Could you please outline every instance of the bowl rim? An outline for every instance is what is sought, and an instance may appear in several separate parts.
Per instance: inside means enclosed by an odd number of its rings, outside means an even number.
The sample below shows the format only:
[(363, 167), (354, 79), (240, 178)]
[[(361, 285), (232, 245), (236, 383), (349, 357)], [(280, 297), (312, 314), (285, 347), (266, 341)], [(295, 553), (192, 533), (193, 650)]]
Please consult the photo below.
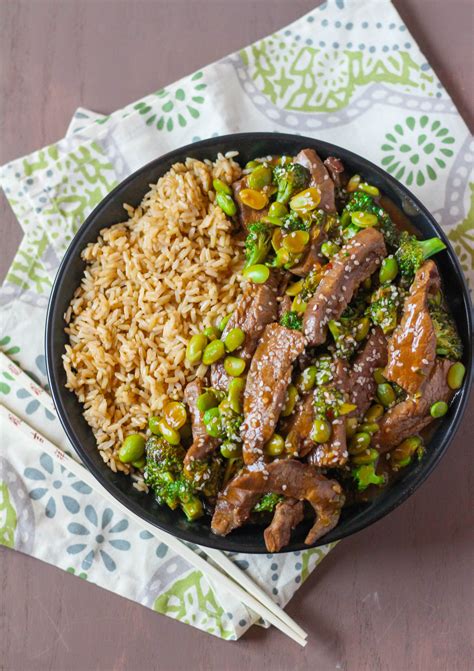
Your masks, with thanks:
[(344, 529), (338, 533), (338, 526), (312, 545), (293, 543), (279, 551), (282, 553), (308, 549), (335, 542), (369, 527), (393, 511), (411, 496), (423, 483), (438, 465), (448, 449), (458, 429), (467, 407), (474, 374), (472, 356), (473, 313), (469, 289), (459, 261), (446, 234), (430, 212), (412, 192), (382, 168), (356, 153), (329, 142), (301, 135), (267, 132), (242, 132), (209, 138), (181, 146), (157, 157), (129, 175), (108, 193), (86, 218), (72, 239), (59, 265), (48, 300), (45, 328), (45, 341), (46, 367), (49, 386), (59, 420), (69, 440), (85, 466), (105, 489), (109, 492), (131, 512), (151, 523), (159, 529), (182, 540), (221, 550), (254, 554), (267, 554), (265, 547), (249, 550), (232, 539), (232, 534), (226, 537), (214, 536), (211, 543), (206, 539), (198, 540), (195, 532), (161, 523), (155, 516), (133, 501), (103, 474), (96, 466), (77, 438), (62, 399), (64, 391), (57, 378), (52, 364), (53, 356), (53, 335), (58, 325), (54, 319), (56, 300), (69, 263), (80, 255), (84, 245), (82, 240), (90, 225), (112, 201), (138, 177), (156, 168), (162, 163), (181, 160), (204, 149), (208, 152), (217, 144), (229, 144), (229, 152), (234, 145), (238, 151), (239, 142), (246, 140), (268, 141), (281, 139), (299, 145), (312, 146), (327, 155), (343, 155), (359, 165), (362, 172), (366, 169), (379, 177), (381, 181), (388, 184), (412, 204), (417, 212), (426, 218), (446, 245), (450, 261), (454, 266), (463, 288), (462, 299), (467, 318), (468, 338), (472, 348), (466, 354), (467, 363), (465, 380), (459, 392), (460, 401), (449, 419), (450, 432), (446, 434), (430, 462), (420, 469), (412, 484), (402, 489), (394, 501), (381, 501), (368, 520), (356, 518), (347, 522)]

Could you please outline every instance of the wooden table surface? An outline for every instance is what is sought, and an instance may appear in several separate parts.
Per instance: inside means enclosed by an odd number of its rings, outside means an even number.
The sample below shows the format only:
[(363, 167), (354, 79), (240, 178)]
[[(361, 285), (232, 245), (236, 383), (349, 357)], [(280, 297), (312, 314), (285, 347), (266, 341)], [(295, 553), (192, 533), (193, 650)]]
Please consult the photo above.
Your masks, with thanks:
[[(225, 643), (16, 552), (0, 547), (0, 670), (5, 671), (173, 670), (220, 671), (276, 671), (294, 669), (377, 671), (465, 671), (473, 665), (472, 521), (472, 470), (473, 420), (469, 412), (451, 447), (435, 474), (403, 505), (378, 524), (339, 544), (292, 600), (287, 610), (311, 635), (304, 651), (277, 632), (253, 628), (239, 643)], [(0, 0), (0, 164), (61, 138), (77, 105), (107, 113), (279, 28), (312, 9), (316, 0), (101, 0)], [(473, 0), (395, 0), (395, 5), (470, 126), (474, 121), (472, 36)], [(0, 201), (1, 275), (2, 279), (21, 238), (20, 229), (2, 193)]]

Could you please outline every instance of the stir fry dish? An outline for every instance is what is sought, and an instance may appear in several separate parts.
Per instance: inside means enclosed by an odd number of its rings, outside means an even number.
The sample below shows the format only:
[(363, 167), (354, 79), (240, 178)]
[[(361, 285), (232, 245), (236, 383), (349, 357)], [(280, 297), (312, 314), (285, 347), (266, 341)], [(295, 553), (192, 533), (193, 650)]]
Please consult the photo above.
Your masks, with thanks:
[(198, 374), (188, 383), (181, 398), (170, 398), (159, 416), (150, 416), (146, 432), (127, 435), (119, 452), (120, 460), (142, 470), (146, 486), (159, 503), (182, 511), (190, 521), (209, 514), (213, 533), (224, 536), (247, 523), (262, 524), (267, 551), (276, 553), (289, 543), (292, 531), (304, 519), (312, 519), (305, 541), (310, 546), (337, 525), (343, 507), (372, 498), (429, 449), (426, 429), (449, 412), (449, 404), (463, 383), (462, 345), (454, 321), (445, 302), (435, 255), (445, 249), (442, 239), (419, 240), (406, 224), (401, 225), (384, 195), (360, 175), (350, 175), (336, 156), (322, 160), (313, 149), (303, 149), (295, 156), (266, 156), (248, 162), (237, 180), (214, 178), (211, 190), (215, 201), (232, 225), (233, 237), (245, 249), (244, 282), (233, 312), (220, 315), (213, 325), (188, 339), (185, 359)]

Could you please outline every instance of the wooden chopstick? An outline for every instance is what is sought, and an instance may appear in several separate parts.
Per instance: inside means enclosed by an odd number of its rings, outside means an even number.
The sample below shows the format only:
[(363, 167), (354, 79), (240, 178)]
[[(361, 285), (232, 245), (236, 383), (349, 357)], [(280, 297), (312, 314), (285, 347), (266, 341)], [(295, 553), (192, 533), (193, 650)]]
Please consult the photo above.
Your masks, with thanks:
[[(104, 488), (87, 469), (31, 427), (26, 422), (0, 403), (0, 416), (13, 424), (31, 441), (38, 445), (55, 460), (88, 484), (123, 513), (129, 517), (133, 517), (138, 524), (158, 539), (167, 545), (201, 571), (213, 582), (219, 585), (226, 591), (232, 594), (244, 604), (304, 648), (307, 642), (303, 636), (295, 630), (304, 631), (283, 612), (285, 617), (281, 618), (279, 607), (263, 592), (265, 602), (271, 601), (272, 609), (267, 606), (241, 587), (238, 583), (217, 569), (184, 543), (178, 539), (149, 523), (131, 511)], [(237, 580), (242, 583), (242, 573), (233, 572)], [(258, 592), (254, 583), (251, 580), (253, 590)], [(208, 554), (209, 548), (202, 548)], [(277, 608), (278, 615), (274, 614)], [(237, 567), (230, 562), (238, 571)]]

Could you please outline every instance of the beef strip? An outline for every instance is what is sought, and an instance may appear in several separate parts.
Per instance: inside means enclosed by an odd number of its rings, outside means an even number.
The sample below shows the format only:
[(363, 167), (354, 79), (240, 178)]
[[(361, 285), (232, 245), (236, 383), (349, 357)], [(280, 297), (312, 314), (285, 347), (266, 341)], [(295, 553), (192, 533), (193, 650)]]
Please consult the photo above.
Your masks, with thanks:
[(249, 188), (247, 182), (247, 175), (232, 183), (232, 185), (234, 200), (237, 206), (237, 213), (238, 221), (245, 232), (251, 224), (261, 220), (263, 216), (267, 216), (269, 207), (266, 207), (260, 210), (256, 210), (244, 204), (241, 200), (239, 194), (242, 189)]
[(432, 371), (436, 357), (436, 336), (428, 307), (428, 299), (437, 292), (440, 286), (440, 279), (436, 265), (433, 260), (428, 260), (417, 271), (408, 295), (405, 300), (401, 322), (394, 331), (388, 347), (388, 363), (384, 371), (384, 375), (389, 381), (394, 382), (400, 386), (410, 394), (414, 394), (420, 390)]
[(312, 270), (319, 266), (323, 260), (321, 253), (321, 247), (327, 239), (327, 235), (323, 228), (319, 225), (313, 225), (310, 232), (310, 241), (308, 249), (303, 258), (299, 263), (291, 267), (291, 272), (296, 275), (304, 277)]
[(433, 370), (424, 387), (421, 396), (403, 401), (389, 409), (379, 422), (379, 430), (374, 437), (374, 441), (379, 452), (384, 453), (396, 447), (406, 438), (417, 434), (434, 420), (430, 413), (430, 407), (434, 402), (443, 401), (449, 403), (455, 393), (447, 384), (448, 371), (454, 362), (446, 359), (437, 358)]
[[(308, 462), (320, 468), (337, 467), (343, 466), (347, 462), (348, 456), (346, 434), (346, 422), (345, 415), (332, 419), (331, 426), (331, 436), (328, 442), (324, 444), (316, 444), (308, 457)], [(347, 399), (350, 392), (350, 381), (348, 365), (343, 359), (336, 358), (334, 364), (333, 380), (330, 385), (339, 391), (343, 392)]]
[(341, 187), (345, 181), (343, 177), (345, 169), (343, 164), (341, 160), (333, 156), (329, 156), (324, 162), (332, 180), (337, 188)]
[(252, 359), (244, 393), (244, 420), (241, 431), (243, 442), (243, 456), (245, 464), (251, 464), (263, 456), (263, 447), (273, 434), (275, 428), (285, 401), (286, 391), (291, 379), (292, 367), (294, 361), (304, 350), (305, 343), (303, 335), (299, 331), (288, 329), (274, 322), (266, 327), (260, 342)]
[(383, 368), (387, 362), (387, 341), (383, 332), (379, 327), (375, 327), (371, 332), (363, 348), (357, 356), (352, 367), (349, 378), (349, 382), (351, 402), (355, 404), (358, 408), (353, 412), (356, 417), (362, 417), (368, 409), (370, 404), (376, 393), (377, 384), (374, 378), (374, 372), (376, 368)]
[(310, 187), (317, 187), (321, 195), (321, 199), (319, 207), (326, 212), (336, 212), (335, 197), (335, 186), (324, 164), (316, 152), (312, 149), (302, 149), (293, 160), (302, 165), (310, 171), (311, 177)]
[[(237, 305), (222, 334), (223, 339), (230, 330), (237, 327), (242, 329), (245, 334), (245, 342), (241, 349), (235, 352), (235, 355), (241, 357), (247, 362), (251, 359), (266, 326), (276, 320), (278, 316), (278, 309), (277, 296), (282, 279), (281, 272), (273, 270), (266, 284), (260, 284), (248, 283)], [(224, 368), (222, 359), (211, 367), (211, 386), (217, 389), (226, 390), (230, 379)]]
[(316, 444), (310, 437), (314, 420), (314, 389), (305, 395), (298, 403), (288, 425), (288, 431), (285, 443), (285, 450), (292, 456), (304, 457)]
[(339, 318), (364, 280), (371, 276), (387, 253), (382, 233), (374, 228), (366, 228), (357, 233), (333, 258), (314, 294), (309, 301), (304, 317), (303, 329), (308, 342), (312, 345), (319, 345), (325, 342), (327, 331), (327, 325), (330, 320)]
[(272, 492), (294, 499), (309, 501), (316, 513), (316, 521), (305, 539), (305, 544), (312, 544), (337, 525), (344, 499), (341, 487), (337, 481), (326, 478), (310, 465), (293, 459), (275, 460), (268, 464), (259, 464), (260, 469), (242, 472), (229, 482), (224, 491), (219, 494), (211, 525), (212, 531), (218, 535), (226, 535), (247, 521), (252, 510), (262, 494)]
[(292, 299), (289, 295), (284, 295), (278, 298), (278, 320), (280, 320), (283, 315), (287, 312), (291, 310), (292, 303)]
[(219, 440), (210, 436), (209, 435), (203, 422), (201, 414), (196, 405), (198, 396), (203, 392), (204, 385), (201, 379), (196, 378), (186, 386), (184, 393), (184, 400), (188, 407), (191, 415), (193, 442), (187, 451), (184, 461), (185, 465), (189, 465), (192, 461), (204, 459), (212, 453), (216, 449), (219, 444)]
[(265, 529), (264, 534), (265, 544), (268, 552), (273, 553), (280, 551), (285, 546), (289, 543), (292, 531), (302, 520), (304, 516), (304, 502), (289, 498), (277, 503), (272, 521), (269, 526)]

